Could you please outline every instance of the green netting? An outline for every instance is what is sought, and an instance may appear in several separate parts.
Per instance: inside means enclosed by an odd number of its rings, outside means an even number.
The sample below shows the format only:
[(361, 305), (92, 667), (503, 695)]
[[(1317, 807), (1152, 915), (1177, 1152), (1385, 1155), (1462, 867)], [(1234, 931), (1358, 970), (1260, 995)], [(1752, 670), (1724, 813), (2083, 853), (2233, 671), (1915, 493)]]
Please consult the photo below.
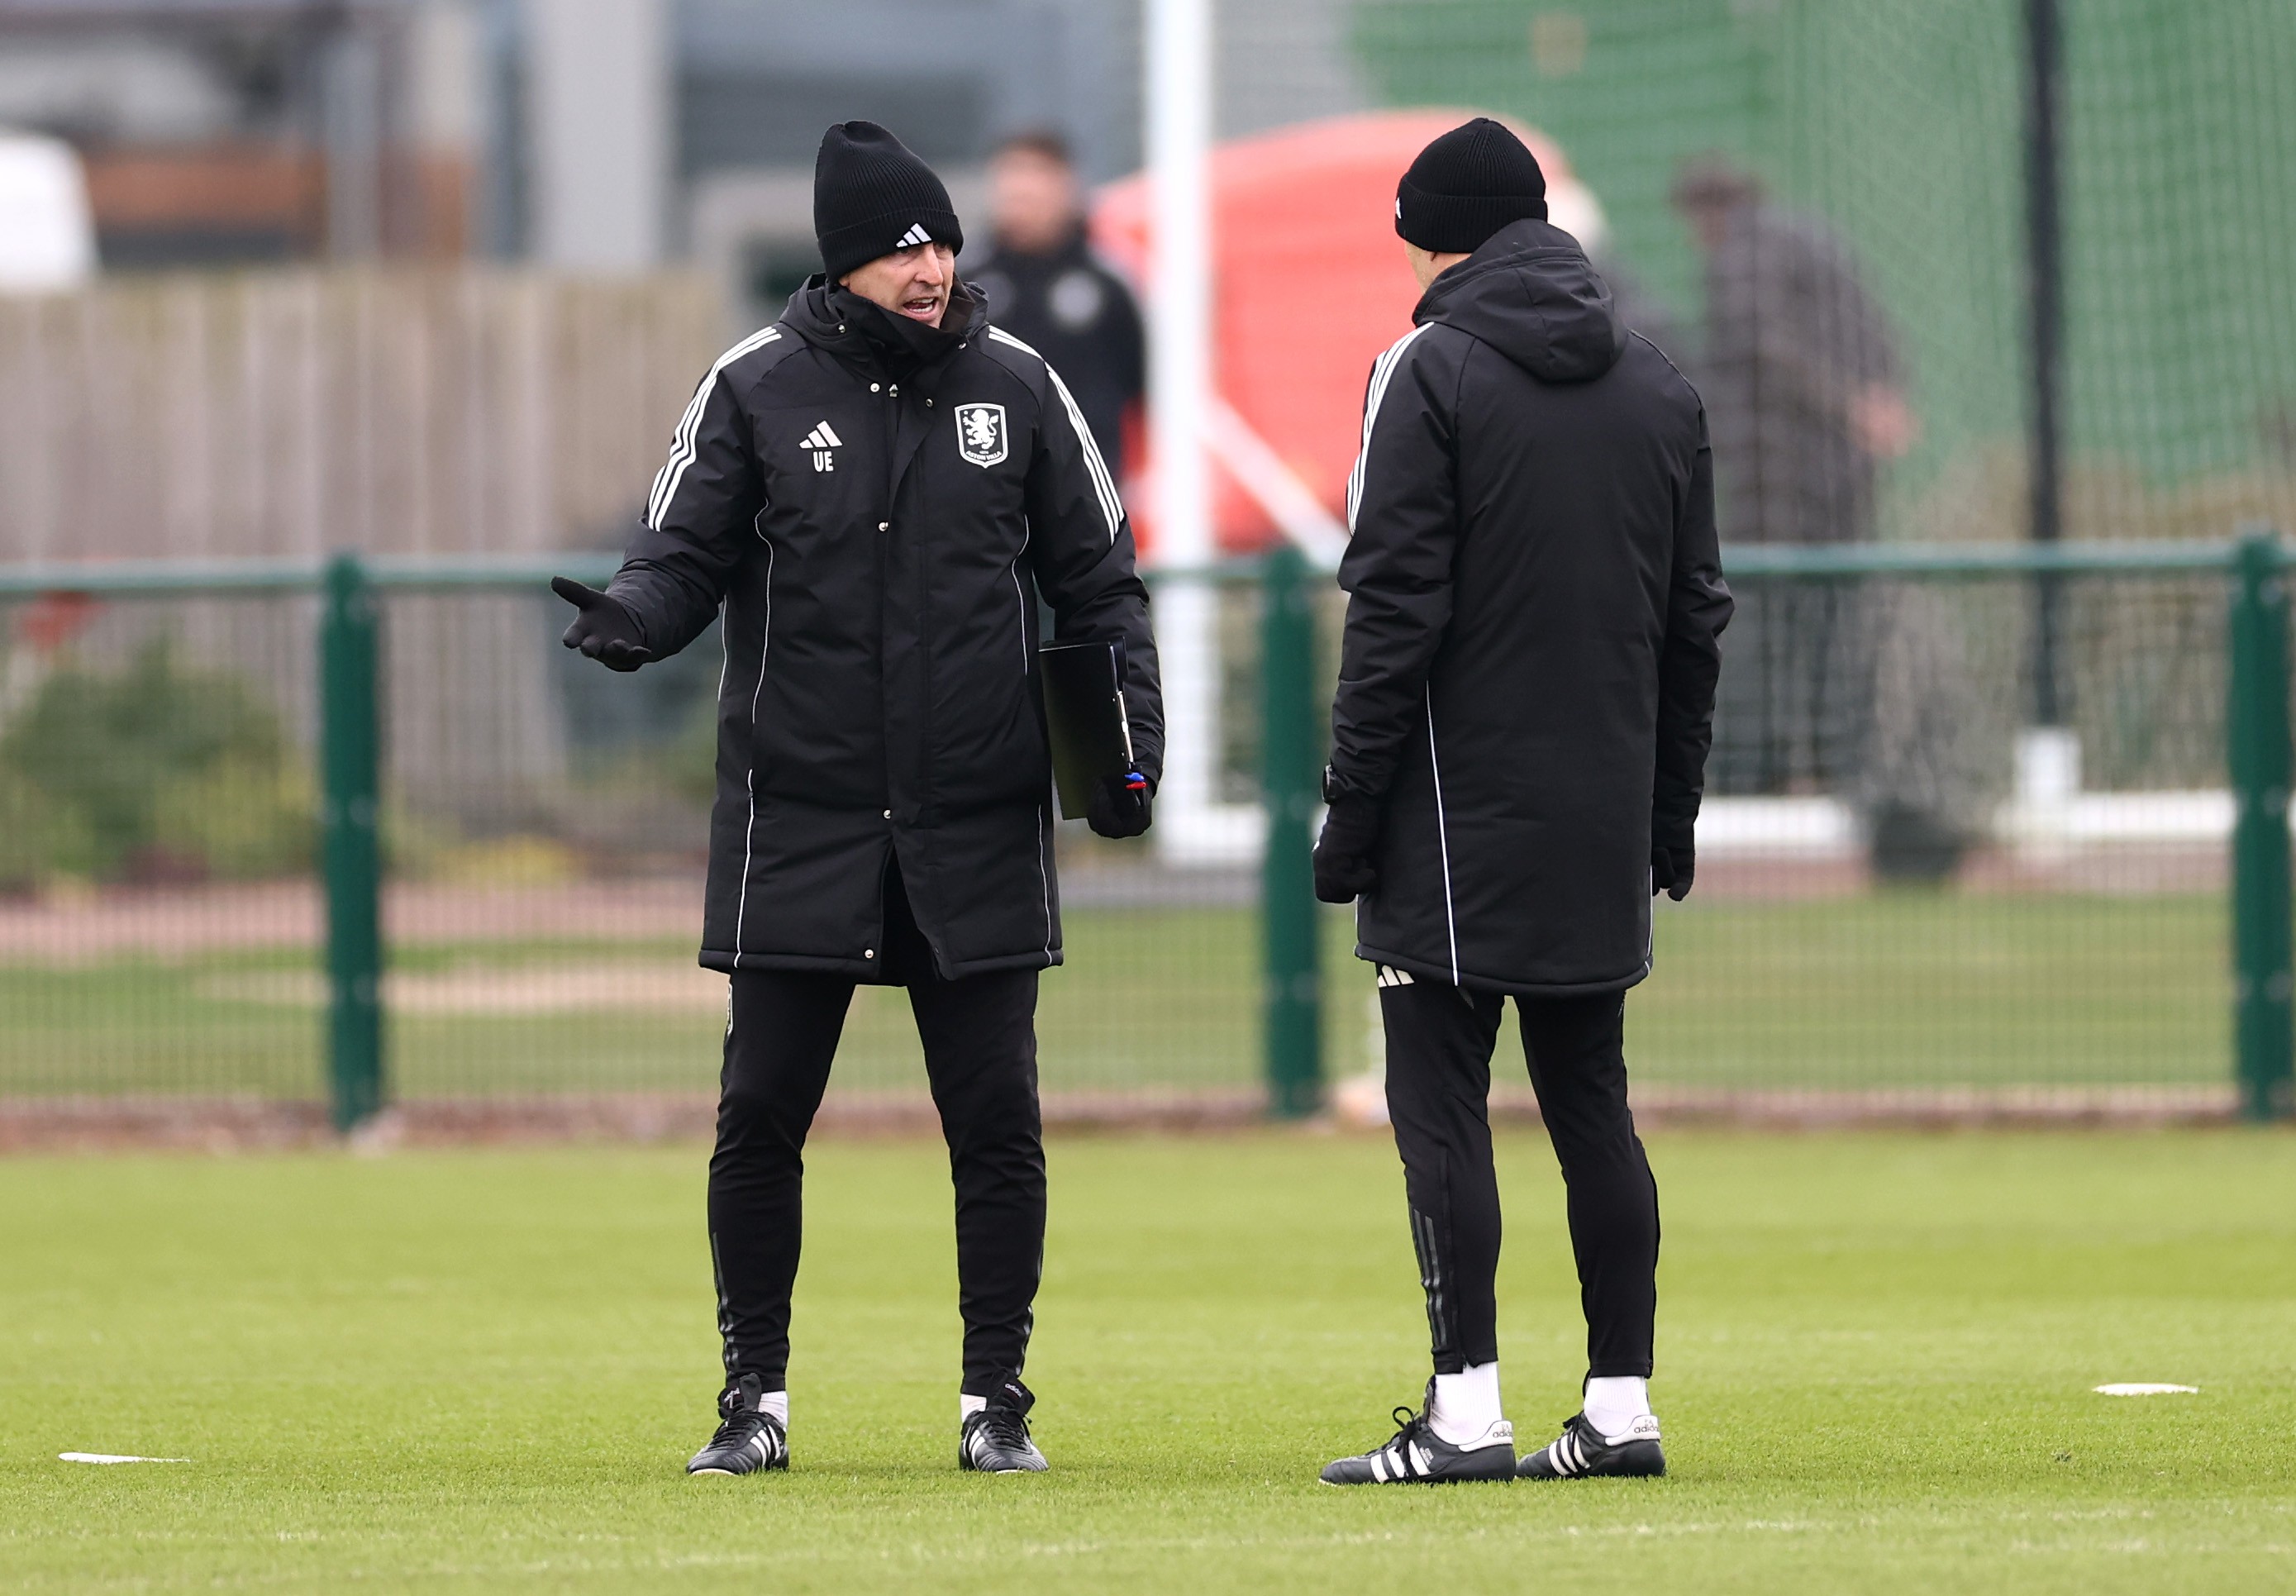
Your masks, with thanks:
[[(1744, 578), (1730, 634), (1697, 894), (1658, 914), (1656, 975), (1629, 1003), (1634, 1069), (1648, 1089), (2220, 1087), (2229, 1078), (2224, 578), (2154, 574), (2062, 581), (2058, 674), (2078, 773), (2035, 760), (2032, 582)], [(2022, 8), (2013, 0), (1620, 0), (1573, 8), (1495, 0), (1370, 0), (1345, 8), (1347, 50), (1376, 98), (1512, 113), (1556, 140), (1609, 217), (1602, 262), (1710, 397), (1731, 537), (2014, 541), (2026, 534)], [(315, 1098), (323, 1082), (318, 896), (309, 872), (312, 603), (305, 599), (118, 602), (87, 618), (0, 606), (0, 1100), (135, 1095)], [(422, 1099), (665, 1092), (702, 1098), (713, 1084), (723, 988), (693, 966), (714, 651), (623, 681), (565, 659), (548, 601), (512, 591), (390, 600), (387, 635), (391, 1059), (395, 1090)], [(2224, 537), (2251, 517), (2296, 531), (2296, 8), (2283, 0), (2064, 0), (2065, 531), (2070, 537)], [(1250, 1090), (1260, 1068), (1258, 872), (1249, 863), (1190, 868), (1075, 836), (1063, 841), (1071, 964), (1045, 978), (1041, 1061), (1048, 1090), (1139, 1095)], [(153, 637), (193, 698), (233, 709), (208, 750), (155, 764), (132, 724), (94, 740), (65, 687), (127, 680)], [(1710, 264), (1670, 196), (1687, 163), (1719, 152), (1762, 181), (1784, 249), (1731, 275)], [(1222, 618), (1224, 799), (1257, 796), (1253, 600), (1238, 592)], [(866, 990), (856, 1000), (839, 1089), (915, 1093), (922, 1082), (900, 995)], [(1380, 1043), (1343, 911), (1325, 918), (1326, 1068), (1338, 1078), (1376, 1066)], [(1919, 428), (1907, 450), (1852, 450), (1851, 397), (1874, 385), (1901, 391)], [(1293, 18), (1304, 58), (1332, 7), (1255, 11), (1250, 38), (1279, 57)]]
[[(1390, 102), (1478, 105), (1521, 117), (1555, 138), (1609, 214), (1611, 265), (1646, 288), (1693, 359), (1706, 334), (1700, 258), (1667, 192), (1685, 160), (1726, 151), (1759, 173), (1781, 204), (1816, 220), (1846, 248), (1902, 341), (1923, 439), (1884, 485), (1886, 529), (1930, 538), (2014, 535), (2021, 529), (2019, 446), (2023, 412), (2022, 9), (2012, 0), (1612, 0), (1572, 10), (1501, 0), (1378, 0), (1357, 7), (1354, 41), (1364, 70)], [(2062, 98), (2069, 536), (2218, 535), (2236, 513), (2286, 518), (2296, 499), (2296, 307), (2286, 266), (2296, 249), (2296, 12), (2275, 0), (2083, 0), (2064, 5)]]
[[(2020, 786), (2032, 609), (2028, 579), (1741, 577), (1741, 602), (1808, 622), (1822, 597), (1835, 625), (1822, 699), (1769, 716), (1749, 693), (1804, 678), (1763, 665), (1748, 633), (1734, 634), (1696, 893), (1657, 913), (1657, 972), (1628, 1002), (1634, 1066), (1645, 1088), (1706, 1093), (2226, 1087), (2230, 1069), (2224, 716), (2225, 578), (2157, 572), (2066, 579), (2063, 651), (2083, 767), (2076, 790), (2037, 794)], [(34, 603), (0, 606), (0, 740), (9, 822), (0, 880), (0, 1099), (316, 1099), (324, 1080), (319, 884), (311, 877), (312, 600), (116, 601), (62, 644)], [(714, 1084), (726, 983), (693, 964), (709, 773), (711, 651), (658, 676), (610, 677), (559, 650), (548, 601), (527, 592), (390, 597), (386, 605), (386, 996), (393, 1093), (415, 1101), (653, 1093), (703, 1101)], [(1070, 963), (1044, 978), (1039, 1068), (1046, 1091), (1122, 1103), (1253, 1093), (1263, 1062), (1259, 873), (1251, 864), (1174, 866), (1144, 844), (1102, 844), (1070, 827), (1061, 846)], [(857, 993), (834, 1084), (841, 1093), (917, 1094), (923, 1077), (903, 994)], [(1363, 1076), (1382, 1057), (1369, 971), (1352, 957), (1349, 913), (1324, 916), (1325, 1064), (1332, 1079)], [(1226, 637), (1231, 792), (1250, 799), (1259, 673), (1249, 589), (1236, 589)], [(1339, 615), (1324, 613), (1325, 674)]]

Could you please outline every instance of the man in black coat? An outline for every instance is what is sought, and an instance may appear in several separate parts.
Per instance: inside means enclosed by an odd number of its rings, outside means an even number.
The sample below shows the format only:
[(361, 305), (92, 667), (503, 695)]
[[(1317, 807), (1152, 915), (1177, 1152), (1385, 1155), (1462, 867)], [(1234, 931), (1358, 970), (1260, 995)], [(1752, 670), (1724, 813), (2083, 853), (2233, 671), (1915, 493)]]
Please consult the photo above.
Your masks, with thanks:
[(1016, 134), (1003, 141), (989, 162), (989, 201), (993, 235), (988, 258), (965, 262), (966, 275), (986, 297), (994, 323), (1030, 343), (1063, 372), (1118, 482), (1123, 481), (1122, 417), (1141, 397), (1144, 384), (1144, 343), (1141, 317), (1129, 288), (1088, 246), (1081, 190), (1066, 143), (1054, 134), (1038, 131)]
[[(1324, 1469), (1331, 1484), (1662, 1472), (1659, 1428), (1648, 1407), (1659, 1232), (1655, 1188), (1628, 1107), (1621, 1032), (1623, 992), (1650, 972), (1652, 895), (1689, 891), (1722, 628), (1732, 609), (1718, 559), (1709, 448), (1699, 397), (1655, 346), (1627, 331), (1575, 240), (1545, 221), (1544, 178), (1529, 151), (1500, 124), (1479, 119), (1432, 142), (1400, 182), (1396, 222), (1424, 291), (1411, 331), (1376, 362), (1370, 381), (1341, 583), (1349, 594), (1316, 880), (1325, 901), (1358, 900), (1358, 955), (1376, 964), (1387, 1040), (1387, 1087), (1434, 1347), (1427, 1404), (1388, 1445)], [(1586, 1404), (1554, 1443), (1517, 1462), (1497, 1385), (1495, 1288), (1501, 1223), (1487, 1112), (1490, 1065), (1505, 997), (1515, 1001), (1532, 1081), (1562, 1167), (1590, 1340)]]
[(1137, 770), (1095, 792), (1089, 821), (1105, 837), (1144, 832), (1162, 746), (1157, 662), (1130, 528), (1093, 436), (1063, 381), (1031, 348), (990, 324), (980, 298), (954, 276), (962, 231), (939, 178), (882, 127), (854, 121), (828, 130), (816, 168), (815, 221), (826, 271), (802, 287), (780, 321), (734, 346), (705, 376), (681, 422), (622, 569), (603, 593), (561, 577), (553, 586), (580, 610), (564, 642), (619, 670), (677, 652), (723, 610), (726, 657), (718, 702), (719, 749), (701, 962), (732, 978), (717, 1146), (709, 1168), (709, 1221), (726, 1371), (719, 1429), (688, 1472), (733, 1474), (787, 1465), (789, 1305), (799, 1258), (801, 1156), (856, 983), (906, 986), (952, 1158), (964, 1336), (960, 1465), (1000, 1473), (1046, 1466), (1029, 1438), (1022, 1372), (1041, 1262), (1046, 1199), (1032, 1028), (1039, 970), (1062, 962), (1046, 737), (1035, 674), (1040, 594), (1062, 640), (1121, 639)]

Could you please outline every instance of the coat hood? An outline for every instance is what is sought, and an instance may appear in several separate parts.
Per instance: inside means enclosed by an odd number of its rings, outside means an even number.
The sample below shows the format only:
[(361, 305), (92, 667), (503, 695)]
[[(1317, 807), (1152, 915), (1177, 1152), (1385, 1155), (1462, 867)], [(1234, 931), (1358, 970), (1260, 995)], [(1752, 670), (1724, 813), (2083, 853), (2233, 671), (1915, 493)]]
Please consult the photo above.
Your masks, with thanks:
[(1456, 328), (1489, 345), (1543, 381), (1589, 381), (1615, 365), (1626, 346), (1628, 332), (1615, 308), (1612, 294), (1573, 236), (1544, 221), (1522, 219), (1503, 227), (1464, 261), (1442, 274), (1426, 291), (1414, 313), (1414, 323), (1435, 323)]

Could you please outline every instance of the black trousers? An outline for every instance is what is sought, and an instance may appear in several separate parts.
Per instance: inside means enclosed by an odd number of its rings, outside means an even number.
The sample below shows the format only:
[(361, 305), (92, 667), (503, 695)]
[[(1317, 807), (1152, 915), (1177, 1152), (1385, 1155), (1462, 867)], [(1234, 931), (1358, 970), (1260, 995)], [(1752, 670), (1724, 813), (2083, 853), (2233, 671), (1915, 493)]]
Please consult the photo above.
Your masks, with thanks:
[[(986, 1397), (1021, 1375), (1033, 1322), (1032, 1304), (1041, 1274), (1046, 1186), (1036, 1071), (1036, 970), (997, 972), (953, 981), (938, 978), (896, 874), (888, 883), (886, 974), (907, 987), (949, 1153), (955, 1191), (960, 1311), (964, 1327), (963, 1392)], [(709, 1166), (708, 1215), (727, 1381), (755, 1372), (767, 1392), (785, 1388), (791, 1293), (800, 1255), (802, 1148), (823, 1095), (855, 984), (848, 978), (762, 970), (734, 973), (715, 1150)]]
[[(1427, 1304), (1435, 1371), (1452, 1374), (1497, 1356), (1495, 1280), (1501, 1241), (1501, 1213), (1488, 1122), (1489, 1069), (1502, 1017), (1502, 997), (1428, 981), (1408, 981), (1383, 970), (1380, 994), (1386, 1033), (1386, 1093), (1398, 1149), (1404, 1164), (1411, 1224)], [(1588, 1330), (1588, 1366), (1593, 1378), (1651, 1375), (1660, 1231), (1655, 1183), (1628, 1109), (1622, 1033), (1623, 997), (1606, 995), (1515, 1000), (1530, 1077), (1567, 1186), (1567, 1215)]]

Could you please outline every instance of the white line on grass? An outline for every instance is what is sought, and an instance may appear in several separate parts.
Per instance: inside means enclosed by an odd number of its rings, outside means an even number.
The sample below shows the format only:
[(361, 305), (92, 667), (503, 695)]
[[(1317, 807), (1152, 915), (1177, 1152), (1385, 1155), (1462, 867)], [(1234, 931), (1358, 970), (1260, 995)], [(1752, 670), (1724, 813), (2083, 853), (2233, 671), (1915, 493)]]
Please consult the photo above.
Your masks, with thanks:
[(76, 1452), (64, 1452), (58, 1454), (59, 1461), (91, 1464), (116, 1464), (146, 1462), (174, 1463), (189, 1463), (192, 1460), (182, 1458), (167, 1458)]
[(2113, 1396), (2134, 1396), (2174, 1394), (2197, 1394), (2199, 1387), (2188, 1385), (2150, 1382), (2120, 1382), (2101, 1385), (2093, 1388), (2095, 1393)]

